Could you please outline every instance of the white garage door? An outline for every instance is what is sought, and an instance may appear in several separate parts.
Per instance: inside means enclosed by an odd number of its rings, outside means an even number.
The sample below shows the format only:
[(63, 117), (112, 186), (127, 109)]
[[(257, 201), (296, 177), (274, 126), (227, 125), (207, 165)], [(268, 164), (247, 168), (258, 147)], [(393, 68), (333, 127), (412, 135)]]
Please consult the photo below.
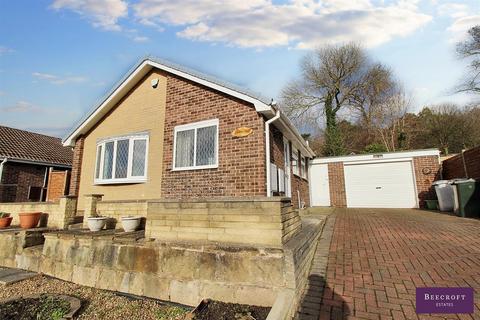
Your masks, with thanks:
[(347, 205), (349, 207), (391, 208), (412, 208), (417, 207), (415, 185), (411, 161), (405, 161), (401, 162), (383, 162), (363, 164), (345, 164), (344, 168)]
[(310, 192), (311, 206), (331, 206), (330, 199), (329, 181), (328, 170), (328, 164), (316, 164), (310, 166), (309, 171), (310, 176), (309, 178)]

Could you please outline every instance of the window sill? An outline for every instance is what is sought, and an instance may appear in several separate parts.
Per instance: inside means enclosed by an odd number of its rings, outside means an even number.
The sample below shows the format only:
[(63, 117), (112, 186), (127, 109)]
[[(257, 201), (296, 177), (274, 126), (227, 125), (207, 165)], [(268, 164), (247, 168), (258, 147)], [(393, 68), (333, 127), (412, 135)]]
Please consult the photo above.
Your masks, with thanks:
[(94, 181), (94, 185), (102, 185), (121, 184), (135, 184), (148, 182), (146, 178), (141, 178), (139, 179), (120, 179), (105, 181)]
[(191, 167), (177, 168), (172, 168), (171, 171), (189, 171), (196, 170), (213, 169), (217, 169), (218, 167), (218, 165), (212, 165), (210, 166)]

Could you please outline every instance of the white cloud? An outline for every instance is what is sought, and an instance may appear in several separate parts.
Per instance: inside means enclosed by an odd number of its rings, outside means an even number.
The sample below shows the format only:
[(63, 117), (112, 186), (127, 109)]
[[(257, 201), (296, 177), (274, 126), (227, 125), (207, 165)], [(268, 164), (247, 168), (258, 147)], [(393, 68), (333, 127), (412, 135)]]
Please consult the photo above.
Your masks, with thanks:
[(117, 23), (120, 18), (125, 18), (128, 14), (128, 6), (126, 1), (122, 0), (54, 0), (52, 7), (57, 10), (64, 9), (68, 9), (76, 12), (82, 16), (87, 18), (91, 22), (93, 26), (108, 30), (118, 31), (122, 29)]
[(0, 56), (2, 56), (2, 55), (14, 52), (15, 50), (12, 49), (4, 46), (0, 46)]
[(145, 42), (149, 41), (149, 38), (145, 36), (134, 36), (132, 39), (133, 41), (138, 42)]
[(441, 16), (445, 16), (449, 17), (453, 20), (451, 24), (447, 29), (449, 36), (449, 42), (455, 43), (464, 40), (467, 36), (467, 31), (472, 27), (476, 25), (480, 25), (480, 12), (476, 12), (470, 8), (467, 4), (463, 3), (453, 2), (447, 2), (449, 3), (444, 3), (438, 6), (438, 14)]
[(464, 40), (467, 36), (467, 31), (472, 27), (476, 25), (480, 25), (480, 14), (476, 15), (464, 16), (457, 18), (448, 29), (451, 34), (450, 42), (458, 42)]
[(42, 110), (43, 109), (29, 102), (25, 101), (19, 101), (13, 105), (1, 108), (0, 110), (4, 112), (10, 113), (14, 113), (41, 112)]
[(35, 72), (31, 75), (40, 80), (44, 80), (57, 85), (62, 85), (68, 83), (79, 83), (87, 81), (87, 77), (77, 76), (64, 76), (64, 77), (46, 73)]
[(448, 16), (455, 18), (463, 17), (469, 14), (469, 8), (466, 4), (458, 3), (444, 3), (440, 5), (439, 4), (438, 11), (437, 9), (439, 15), (443, 15)]
[(158, 27), (163, 25), (181, 27), (178, 36), (194, 40), (210, 42), (223, 42), (233, 46), (250, 47), (295, 46), (301, 48), (310, 48), (320, 44), (358, 41), (369, 47), (379, 45), (399, 36), (407, 36), (430, 21), (432, 17), (419, 12), (416, 0), (396, 0), (387, 4), (377, 1), (375, 5), (369, 0), (352, 1), (348, 0), (325, 0), (321, 2), (310, 0), (292, 0), (285, 4), (274, 3), (270, 0), (202, 0), (185, 0), (181, 4), (167, 0), (141, 0), (133, 5), (135, 16), (141, 23)]

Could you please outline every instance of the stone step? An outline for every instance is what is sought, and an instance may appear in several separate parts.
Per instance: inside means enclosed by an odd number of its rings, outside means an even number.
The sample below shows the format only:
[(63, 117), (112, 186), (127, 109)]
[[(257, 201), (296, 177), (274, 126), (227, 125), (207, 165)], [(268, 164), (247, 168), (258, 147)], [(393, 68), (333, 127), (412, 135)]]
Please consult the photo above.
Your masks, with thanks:
[(15, 283), (19, 281), (20, 281), (31, 278), (37, 275), (36, 273), (18, 269), (2, 268), (0, 268), (0, 285), (7, 285)]

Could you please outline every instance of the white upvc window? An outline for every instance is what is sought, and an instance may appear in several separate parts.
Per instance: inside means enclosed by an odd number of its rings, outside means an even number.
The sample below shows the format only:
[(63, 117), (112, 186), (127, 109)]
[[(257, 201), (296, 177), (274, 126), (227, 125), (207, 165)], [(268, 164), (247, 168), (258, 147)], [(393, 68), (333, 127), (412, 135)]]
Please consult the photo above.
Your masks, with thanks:
[(299, 176), (299, 165), (300, 167), (299, 161), (298, 150), (294, 148), (292, 148), (292, 170), (295, 175)]
[(307, 179), (307, 162), (305, 157), (303, 156), (301, 156), (301, 177)]
[(203, 121), (189, 124), (176, 126), (174, 129), (174, 136), (173, 171), (218, 168), (218, 158), (219, 122), (217, 118), (211, 120)]
[(135, 183), (145, 182), (147, 179), (147, 167), (148, 149), (149, 135), (142, 133), (108, 138), (97, 141), (96, 149), (95, 172), (94, 180), (95, 184)]

